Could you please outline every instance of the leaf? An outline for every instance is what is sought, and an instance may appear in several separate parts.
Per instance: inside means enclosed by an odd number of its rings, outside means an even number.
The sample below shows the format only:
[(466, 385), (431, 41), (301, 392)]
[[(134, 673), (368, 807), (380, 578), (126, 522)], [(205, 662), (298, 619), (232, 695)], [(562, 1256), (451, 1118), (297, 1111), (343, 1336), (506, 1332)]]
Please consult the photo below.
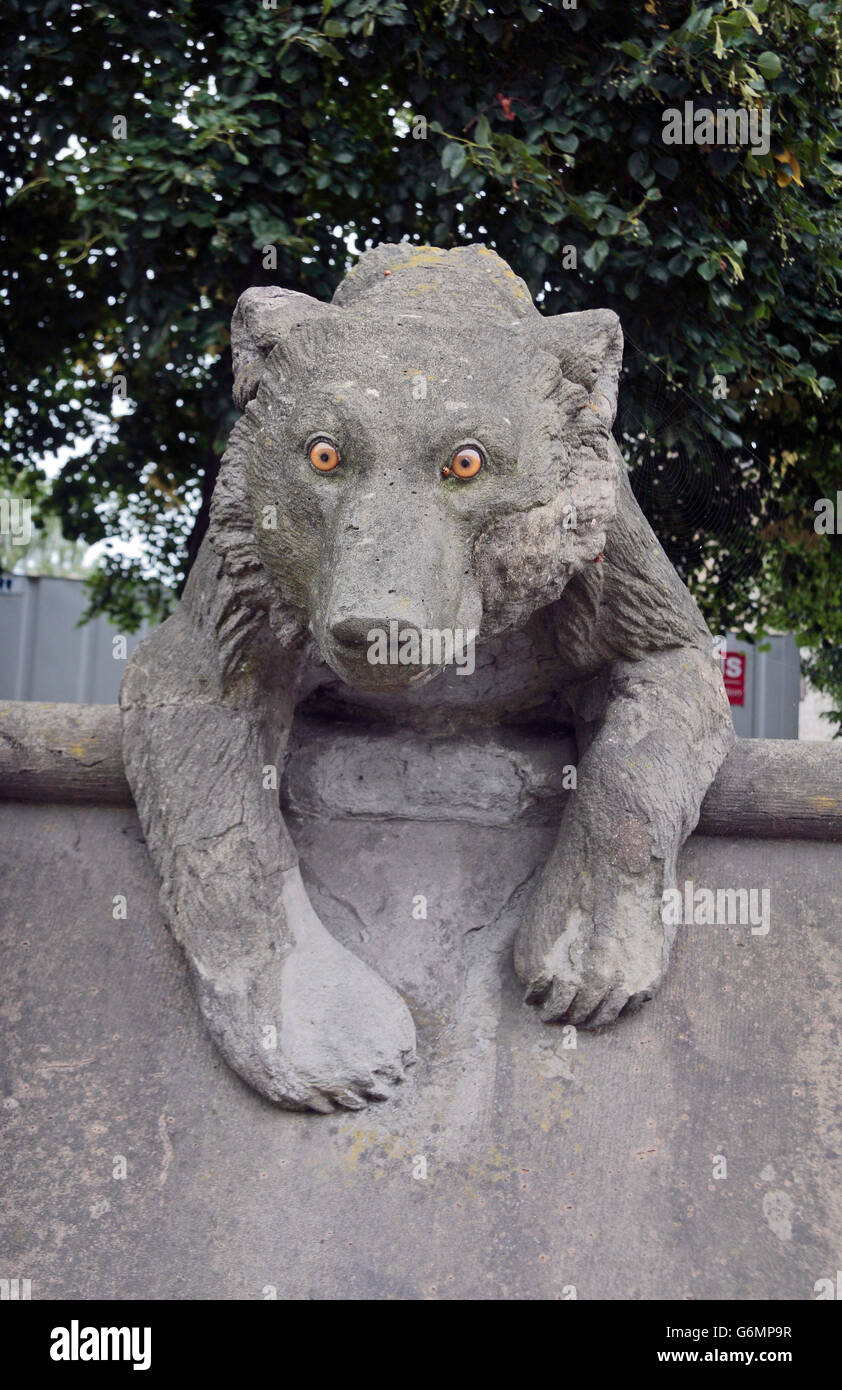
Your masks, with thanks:
[(782, 64), (778, 55), (770, 51), (764, 51), (756, 60), (756, 66), (766, 81), (771, 81), (781, 74), (782, 68)]
[(602, 240), (597, 240), (588, 247), (582, 255), (582, 259), (585, 265), (593, 271), (597, 271), (605, 260), (609, 253), (609, 244)]
[(449, 173), (454, 180), (459, 176), (467, 161), (467, 153), (465, 147), (455, 141), (451, 141), (446, 145), (441, 158), (442, 167)]
[(655, 168), (660, 175), (668, 181), (672, 181), (676, 177), (679, 172), (680, 166), (678, 160), (671, 156), (666, 156), (655, 161)]
[(643, 176), (648, 172), (649, 168), (648, 156), (644, 150), (636, 150), (629, 158), (627, 162), (627, 168), (629, 173), (635, 180), (640, 181)]
[(683, 26), (687, 33), (694, 34), (702, 31), (707, 27), (713, 12), (713, 7), (708, 5), (703, 5), (698, 8), (693, 10)]
[(490, 124), (485, 115), (482, 115), (477, 122), (475, 135), (477, 144), (484, 147), (489, 147), (492, 142), (492, 136)]

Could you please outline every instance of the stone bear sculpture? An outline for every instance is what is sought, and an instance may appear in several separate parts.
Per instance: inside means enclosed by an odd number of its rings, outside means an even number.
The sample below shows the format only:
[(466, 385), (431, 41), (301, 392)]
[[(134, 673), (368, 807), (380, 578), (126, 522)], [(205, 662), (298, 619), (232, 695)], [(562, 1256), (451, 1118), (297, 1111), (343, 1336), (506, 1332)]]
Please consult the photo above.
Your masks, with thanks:
[[(539, 718), (576, 732), (579, 784), (564, 808), (557, 840), (515, 942), (515, 968), (542, 1020), (605, 1026), (649, 1000), (665, 974), (674, 929), (662, 921), (662, 893), (674, 884), (677, 856), (733, 737), (729, 709), (707, 626), (634, 500), (613, 430), (623, 339), (616, 314), (599, 310), (542, 317), (523, 283), (495, 253), (481, 244), (449, 251), (401, 243), (368, 250), (326, 304), (281, 288), (254, 288), (241, 295), (232, 322), (234, 400), (240, 410), (213, 495), (210, 524), (177, 611), (135, 648), (121, 690), (124, 760), (149, 850), (159, 873), (165, 914), (188, 959), (204, 1018), (223, 1055), (242, 1077), (282, 1107), (326, 1111), (391, 1096), (415, 1057), (414, 1021), (399, 994), (329, 934), (308, 902), (270, 768), (281, 768), (295, 706), (318, 698), (338, 716), (436, 727), (438, 734)], [(451, 659), (442, 632), (475, 643), (477, 669), (471, 677)], [(371, 659), (383, 632), (400, 637), (399, 660)]]

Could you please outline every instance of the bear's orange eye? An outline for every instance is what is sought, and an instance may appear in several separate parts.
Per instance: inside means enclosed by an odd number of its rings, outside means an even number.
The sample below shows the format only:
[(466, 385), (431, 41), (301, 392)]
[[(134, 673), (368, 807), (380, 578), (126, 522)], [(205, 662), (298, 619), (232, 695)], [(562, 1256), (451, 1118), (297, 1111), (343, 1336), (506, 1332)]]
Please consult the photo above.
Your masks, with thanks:
[(465, 480), (472, 478), (477, 475), (483, 464), (482, 456), (476, 447), (466, 446), (456, 451), (451, 461), (452, 472), (459, 478)]
[(310, 447), (309, 458), (311, 463), (320, 472), (329, 472), (334, 470), (339, 462), (339, 454), (335, 446), (325, 439), (319, 439)]

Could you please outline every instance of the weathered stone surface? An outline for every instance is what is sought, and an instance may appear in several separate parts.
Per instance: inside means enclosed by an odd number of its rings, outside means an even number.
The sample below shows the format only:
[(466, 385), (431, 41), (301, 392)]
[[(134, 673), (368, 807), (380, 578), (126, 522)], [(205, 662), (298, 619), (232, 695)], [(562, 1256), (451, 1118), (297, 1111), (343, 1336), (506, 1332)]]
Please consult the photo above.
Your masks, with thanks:
[[(290, 817), (310, 897), (328, 928), (407, 998), (418, 1027), (419, 1062), (396, 1098), (366, 1112), (319, 1117), (281, 1112), (239, 1081), (211, 1045), (190, 991), (185, 964), (156, 907), (156, 881), (134, 813), (125, 809), (0, 806), (0, 932), (5, 978), (2, 1023), (0, 1276), (32, 1278), (32, 1298), (264, 1298), (273, 1288), (279, 1298), (557, 1298), (573, 1284), (580, 1298), (810, 1299), (817, 1279), (835, 1277), (842, 1241), (838, 1172), (842, 1091), (838, 1058), (842, 1003), (839, 845), (690, 839), (678, 873), (704, 886), (769, 886), (772, 926), (764, 938), (739, 927), (681, 927), (668, 980), (656, 1000), (620, 1028), (578, 1033), (576, 1050), (564, 1048), (564, 1028), (539, 1026), (512, 971), (511, 942), (529, 886), (551, 846), (548, 827)], [(412, 897), (427, 896), (427, 920), (412, 918)], [(114, 894), (127, 897), (126, 921), (111, 917)], [(727, 1178), (713, 1179), (716, 1154), (727, 1158)], [(126, 1180), (112, 1178), (119, 1155), (127, 1160)]]
[(520, 820), (557, 822), (569, 793), (577, 755), (575, 740), (512, 732), (506, 739), (481, 733), (454, 738), (436, 738), (402, 730), (341, 733), (323, 721), (299, 720), (293, 727), (286, 774), (287, 805), (294, 815), (313, 817), (368, 816), (379, 820), (464, 821), (479, 825), (506, 825)]

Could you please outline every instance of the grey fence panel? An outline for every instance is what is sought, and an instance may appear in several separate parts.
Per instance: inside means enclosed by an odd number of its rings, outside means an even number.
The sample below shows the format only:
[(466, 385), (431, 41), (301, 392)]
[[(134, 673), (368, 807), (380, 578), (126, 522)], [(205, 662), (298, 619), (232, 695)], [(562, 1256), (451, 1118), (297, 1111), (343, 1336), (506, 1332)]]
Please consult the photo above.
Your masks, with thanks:
[(4, 576), (0, 591), (0, 699), (79, 703), (115, 703), (126, 662), (118, 650), (115, 657), (114, 637), (125, 636), (125, 655), (129, 655), (144, 633), (126, 634), (103, 617), (77, 627), (87, 602), (83, 581), (69, 578)]
[(743, 738), (797, 739), (799, 735), (800, 660), (798, 648), (791, 634), (767, 637), (761, 645), (770, 650), (756, 650), (753, 644), (736, 639), (731, 633), (727, 635), (727, 652), (745, 655), (743, 704), (731, 704), (731, 713), (736, 732)]

